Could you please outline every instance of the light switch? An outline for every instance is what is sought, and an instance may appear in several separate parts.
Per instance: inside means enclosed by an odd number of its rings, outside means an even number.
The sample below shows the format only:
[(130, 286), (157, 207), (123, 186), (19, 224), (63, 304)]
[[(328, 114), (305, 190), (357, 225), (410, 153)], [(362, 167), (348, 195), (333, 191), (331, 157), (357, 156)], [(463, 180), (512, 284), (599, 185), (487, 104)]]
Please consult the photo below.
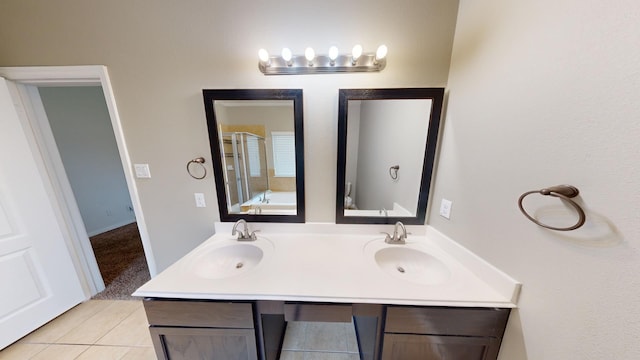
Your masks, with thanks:
[(452, 205), (452, 201), (443, 198), (441, 202), (440, 211), (440, 215), (447, 219), (450, 219), (451, 209)]
[(205, 198), (203, 193), (194, 193), (195, 199), (196, 207), (206, 207), (206, 205)]
[(148, 164), (134, 164), (135, 173), (137, 178), (151, 178), (149, 166)]

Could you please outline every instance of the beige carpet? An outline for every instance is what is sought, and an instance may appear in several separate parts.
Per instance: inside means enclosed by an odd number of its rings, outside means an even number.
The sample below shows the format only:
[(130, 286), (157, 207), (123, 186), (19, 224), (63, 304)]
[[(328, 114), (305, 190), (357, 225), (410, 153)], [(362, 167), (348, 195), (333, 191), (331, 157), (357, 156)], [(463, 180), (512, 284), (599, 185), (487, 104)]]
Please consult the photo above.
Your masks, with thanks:
[(136, 299), (130, 296), (136, 289), (150, 279), (149, 272), (136, 222), (95, 236), (90, 238), (101, 274), (106, 286), (105, 290), (95, 295), (92, 299), (129, 300)]

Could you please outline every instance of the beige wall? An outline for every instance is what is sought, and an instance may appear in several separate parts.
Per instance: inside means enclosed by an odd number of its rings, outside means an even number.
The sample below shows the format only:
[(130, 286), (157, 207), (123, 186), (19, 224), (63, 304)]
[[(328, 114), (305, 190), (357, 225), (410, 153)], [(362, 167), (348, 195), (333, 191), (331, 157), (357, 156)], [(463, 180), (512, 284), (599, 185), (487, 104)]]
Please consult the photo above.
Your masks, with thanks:
[[(512, 316), (500, 356), (504, 360), (527, 360), (640, 359), (640, 100), (640, 1), (478, 1), (462, 0), (460, 7), (450, 74), (447, 113), (429, 222), (524, 284), (518, 310)], [(531, 223), (520, 214), (516, 201), (522, 192), (562, 183), (574, 184), (581, 190), (580, 202), (587, 211), (588, 223), (580, 230), (564, 233), (547, 231)], [(447, 221), (436, 213), (442, 197), (453, 200), (451, 221)], [(560, 206), (560, 200), (546, 200), (542, 206)], [(562, 217), (571, 210), (559, 209), (554, 217)], [(536, 212), (538, 206), (530, 202), (531, 211)], [(569, 223), (576, 218), (562, 219)]]
[[(640, 137), (639, 2), (629, 1), (462, 1), (452, 63), (448, 107), (432, 203), (437, 206), (443, 196), (454, 201), (450, 222), (432, 212), (427, 221), (524, 283), (520, 306), (512, 317), (500, 357), (505, 360), (592, 359), (639, 359), (640, 288), (639, 229)], [(433, 9), (424, 1), (327, 1), (310, 6), (298, 1), (265, 2), (261, 1), (69, 1), (3, 0), (0, 4), (0, 66), (103, 64), (109, 69), (132, 161), (151, 164), (152, 179), (138, 183), (158, 268), (163, 269), (213, 232), (213, 222), (218, 220), (213, 179), (194, 181), (183, 171), (186, 161), (201, 154), (210, 159), (201, 94), (201, 88), (303, 88), (304, 92), (307, 221), (333, 221), (335, 182), (337, 88), (435, 86), (447, 85), (449, 36), (436, 41), (452, 27), (444, 23), (456, 16), (453, 2), (442, 0)], [(286, 44), (300, 52), (306, 46), (347, 48), (358, 41), (371, 50), (384, 41), (390, 48), (387, 69), (378, 74), (264, 77), (257, 71), (257, 48), (278, 49)], [(581, 202), (588, 210), (589, 221), (585, 228), (571, 233), (548, 232), (526, 221), (514, 203), (521, 192), (559, 183), (572, 183), (582, 190)], [(205, 192), (208, 208), (198, 210), (193, 203), (193, 192)]]
[[(210, 175), (203, 181), (194, 180), (185, 171), (185, 162), (197, 156), (210, 157), (202, 95), (202, 88), (301, 88), (304, 92), (304, 114), (306, 198), (307, 221), (333, 223), (335, 207), (337, 104), (338, 88), (446, 86), (457, 6), (457, 2), (448, 0), (348, 1), (330, 0), (318, 3), (289, 0), (267, 1), (245, 0), (234, 1), (202, 0), (177, 1), (167, 0), (126, 1), (66, 0), (49, 1), (31, 0), (1, 0), (0, 5), (0, 66), (104, 64), (108, 67), (132, 163), (150, 163), (152, 179), (138, 180), (137, 184), (158, 270), (162, 270), (212, 234), (214, 221), (219, 220), (213, 179)], [(342, 49), (349, 49), (359, 41), (367, 51), (374, 51), (379, 44), (385, 43), (389, 49), (387, 68), (381, 73), (265, 77), (257, 69), (257, 50), (263, 47), (275, 52), (287, 45), (300, 54), (306, 46), (313, 46), (319, 54), (333, 44)], [(205, 193), (208, 208), (195, 208), (193, 192)]]
[[(357, 195), (354, 199), (358, 209), (379, 210), (383, 208), (390, 210), (397, 204), (415, 215), (417, 208), (428, 128), (432, 100), (361, 100), (358, 139), (357, 180), (353, 185)], [(390, 167), (397, 165), (400, 167), (395, 180), (391, 176)], [(351, 166), (348, 162), (347, 167)]]

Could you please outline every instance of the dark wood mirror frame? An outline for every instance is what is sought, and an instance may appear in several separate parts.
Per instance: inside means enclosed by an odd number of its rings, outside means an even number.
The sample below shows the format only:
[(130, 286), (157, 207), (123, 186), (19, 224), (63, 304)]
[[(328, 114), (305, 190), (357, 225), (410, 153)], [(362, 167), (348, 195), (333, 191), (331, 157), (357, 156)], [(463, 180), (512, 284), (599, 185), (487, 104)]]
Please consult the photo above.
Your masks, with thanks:
[[(303, 104), (302, 97), (304, 92), (300, 89), (204, 89), (203, 94), (213, 165), (220, 218), (221, 222), (232, 222), (242, 219), (252, 222), (272, 222), (305, 223), (304, 160), (303, 117)], [(216, 100), (293, 100), (295, 150), (296, 156), (295, 160), (296, 168), (296, 215), (272, 214), (237, 214), (229, 213), (226, 203), (226, 196), (220, 146), (220, 141), (214, 106)]]
[[(336, 209), (336, 223), (365, 224), (393, 224), (398, 221), (412, 225), (423, 225), (425, 220), (436, 150), (444, 96), (444, 88), (391, 88), (387, 89), (339, 89), (338, 135), (337, 172)], [(424, 158), (416, 216), (412, 217), (354, 216), (345, 216), (344, 209), (347, 144), (347, 118), (348, 104), (349, 100), (389, 100), (391, 99), (421, 99), (432, 100), (431, 112), (429, 116), (427, 140), (424, 154)]]

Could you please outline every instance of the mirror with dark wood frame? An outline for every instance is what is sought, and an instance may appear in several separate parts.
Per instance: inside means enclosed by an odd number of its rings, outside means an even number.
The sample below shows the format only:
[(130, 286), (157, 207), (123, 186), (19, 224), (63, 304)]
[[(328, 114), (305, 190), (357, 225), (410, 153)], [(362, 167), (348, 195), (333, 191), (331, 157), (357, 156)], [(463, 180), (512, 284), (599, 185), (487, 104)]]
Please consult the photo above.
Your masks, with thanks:
[(394, 89), (339, 89), (336, 223), (377, 224), (392, 224), (401, 220), (404, 224), (423, 225), (425, 219), (444, 96), (444, 88), (398, 88)]
[(203, 93), (215, 182), (221, 221), (226, 222), (236, 221), (240, 219), (257, 222), (283, 222), (300, 223), (305, 222), (304, 161), (302, 89), (204, 89)]

